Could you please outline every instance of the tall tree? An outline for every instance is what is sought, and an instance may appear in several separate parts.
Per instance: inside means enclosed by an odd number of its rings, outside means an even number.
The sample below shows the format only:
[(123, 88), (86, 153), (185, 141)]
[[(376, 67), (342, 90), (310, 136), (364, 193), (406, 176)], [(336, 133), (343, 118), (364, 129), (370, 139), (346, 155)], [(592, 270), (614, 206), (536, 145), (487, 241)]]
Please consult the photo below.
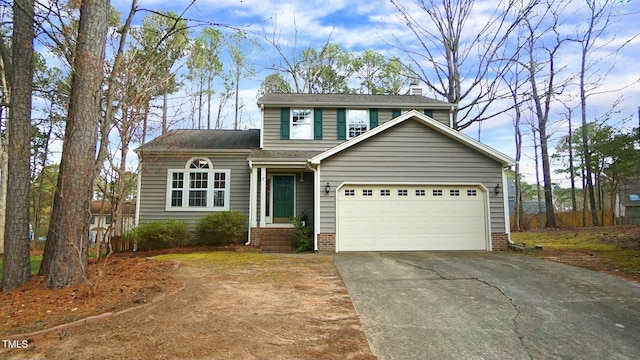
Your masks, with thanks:
[[(449, 102), (459, 104), (458, 111), (454, 116), (454, 128), (463, 129), (474, 123), (489, 119), (503, 112), (504, 108), (496, 111), (491, 106), (496, 100), (507, 98), (509, 94), (500, 92), (500, 78), (511, 64), (509, 60), (517, 50), (507, 47), (508, 41), (520, 22), (531, 10), (536, 0), (521, 6), (519, 0), (493, 2), (496, 9), (476, 7), (475, 0), (415, 0), (409, 3), (398, 0), (390, 0), (397, 10), (402, 23), (407, 25), (417, 42), (414, 48), (404, 39), (396, 39), (400, 47), (416, 67), (416, 73), (429, 89)], [(482, 19), (480, 23), (473, 20)]]
[(33, 62), (35, 29), (33, 24), (34, 0), (16, 0), (13, 5), (14, 26), (12, 40), (12, 74), (10, 86), (11, 90), (10, 98), (11, 110), (8, 126), (8, 163), (6, 209), (11, 216), (6, 219), (4, 234), (4, 252), (2, 290), (6, 291), (17, 287), (27, 282), (30, 276), (29, 227), (30, 148), (31, 110), (31, 104), (33, 73)]
[[(584, 0), (588, 10), (588, 16), (585, 26), (579, 28), (574, 40), (580, 44), (580, 59), (579, 86), (582, 128), (581, 132), (582, 138), (583, 156), (586, 174), (586, 183), (588, 191), (590, 210), (593, 226), (598, 226), (599, 222), (596, 203), (596, 195), (594, 189), (592, 170), (592, 161), (588, 138), (587, 101), (590, 92), (598, 87), (606, 74), (597, 76), (597, 79), (589, 78), (591, 74), (595, 75), (600, 71), (593, 66), (600, 60), (592, 60), (596, 52), (604, 46), (603, 43), (598, 41), (600, 36), (604, 34), (612, 20), (611, 15), (611, 10), (614, 0)], [(603, 57), (598, 56), (599, 59)]]
[(240, 122), (239, 111), (241, 107), (239, 95), (241, 80), (255, 75), (256, 71), (255, 67), (251, 60), (251, 56), (258, 50), (260, 46), (256, 40), (248, 36), (246, 32), (239, 30), (228, 37), (227, 41), (228, 51), (231, 58), (231, 76), (235, 89), (235, 106), (234, 129), (239, 129)]
[(91, 217), (90, 208), (93, 188), (97, 135), (97, 127), (101, 114), (101, 91), (109, 10), (109, 0), (82, 0), (73, 67), (72, 83), (68, 117), (65, 131), (58, 186), (55, 197), (51, 223), (47, 239), (56, 243), (52, 260), (45, 286), (49, 288), (61, 288), (77, 284), (88, 279), (88, 248), (89, 236), (88, 225)]
[(189, 48), (189, 55), (186, 62), (189, 72), (188, 79), (193, 81), (198, 90), (196, 94), (198, 98), (198, 129), (202, 128), (203, 121), (202, 117), (203, 107), (203, 95), (207, 95), (206, 113), (207, 123), (207, 129), (211, 129), (211, 100), (213, 92), (213, 88), (212, 84), (214, 79), (222, 70), (222, 65), (219, 59), (221, 45), (222, 33), (218, 30), (211, 28), (204, 28)]

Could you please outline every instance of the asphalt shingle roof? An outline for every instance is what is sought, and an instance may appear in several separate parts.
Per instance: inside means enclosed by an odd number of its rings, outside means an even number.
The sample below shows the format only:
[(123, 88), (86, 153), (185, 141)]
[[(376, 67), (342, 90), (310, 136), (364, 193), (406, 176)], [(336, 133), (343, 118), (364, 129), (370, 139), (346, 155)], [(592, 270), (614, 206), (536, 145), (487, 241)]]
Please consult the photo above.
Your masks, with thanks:
[(452, 105), (448, 103), (418, 95), (374, 95), (352, 94), (312, 94), (290, 93), (268, 93), (257, 100), (258, 105), (284, 106), (285, 105), (328, 106), (332, 106), (351, 107), (355, 106), (376, 107), (414, 107), (437, 106), (448, 107)]
[(212, 150), (255, 149), (259, 148), (260, 140), (260, 129), (240, 130), (202, 130), (180, 129), (178, 130), (169, 130), (164, 134), (138, 148), (138, 150), (152, 151), (173, 150)]

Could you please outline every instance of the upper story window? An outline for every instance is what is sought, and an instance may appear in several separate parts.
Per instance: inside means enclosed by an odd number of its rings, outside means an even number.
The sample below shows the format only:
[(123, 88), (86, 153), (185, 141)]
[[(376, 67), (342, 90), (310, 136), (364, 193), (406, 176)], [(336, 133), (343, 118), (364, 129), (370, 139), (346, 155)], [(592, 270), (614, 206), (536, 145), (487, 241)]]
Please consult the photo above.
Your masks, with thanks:
[(348, 139), (350, 139), (354, 137), (364, 133), (369, 130), (369, 115), (367, 110), (362, 110), (351, 109), (347, 110), (346, 123)]
[(291, 114), (291, 132), (290, 139), (313, 139), (313, 113), (312, 109), (292, 109)]
[(214, 169), (210, 161), (205, 158), (196, 158), (188, 161), (183, 169), (169, 169), (167, 181), (166, 210), (211, 211), (225, 211), (229, 209), (229, 184), (230, 170), (226, 169)]

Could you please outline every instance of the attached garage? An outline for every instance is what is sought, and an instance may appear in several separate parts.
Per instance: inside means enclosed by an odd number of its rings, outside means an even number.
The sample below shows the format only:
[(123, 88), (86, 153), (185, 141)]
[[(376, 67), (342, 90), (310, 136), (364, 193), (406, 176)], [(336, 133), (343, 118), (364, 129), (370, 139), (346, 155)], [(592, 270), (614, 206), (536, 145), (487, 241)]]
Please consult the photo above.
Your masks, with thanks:
[(458, 185), (446, 184), (441, 185), (427, 184), (423, 185), (411, 184), (344, 184), (337, 190), (337, 251), (409, 251), (432, 250), (490, 250), (489, 231), (489, 219), (486, 190), (483, 186), (462, 184)]

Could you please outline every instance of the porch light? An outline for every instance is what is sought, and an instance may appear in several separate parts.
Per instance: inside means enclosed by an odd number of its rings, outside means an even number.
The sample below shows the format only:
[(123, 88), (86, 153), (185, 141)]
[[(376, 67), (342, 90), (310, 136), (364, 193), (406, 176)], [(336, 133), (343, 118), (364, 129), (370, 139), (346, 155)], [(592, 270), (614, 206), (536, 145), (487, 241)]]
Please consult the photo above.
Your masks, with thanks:
[(494, 193), (497, 195), (501, 194), (500, 193), (500, 189), (501, 189), (500, 183), (497, 183), (494, 189)]
[(328, 194), (330, 193), (331, 189), (330, 185), (327, 181), (325, 188), (325, 193)]

